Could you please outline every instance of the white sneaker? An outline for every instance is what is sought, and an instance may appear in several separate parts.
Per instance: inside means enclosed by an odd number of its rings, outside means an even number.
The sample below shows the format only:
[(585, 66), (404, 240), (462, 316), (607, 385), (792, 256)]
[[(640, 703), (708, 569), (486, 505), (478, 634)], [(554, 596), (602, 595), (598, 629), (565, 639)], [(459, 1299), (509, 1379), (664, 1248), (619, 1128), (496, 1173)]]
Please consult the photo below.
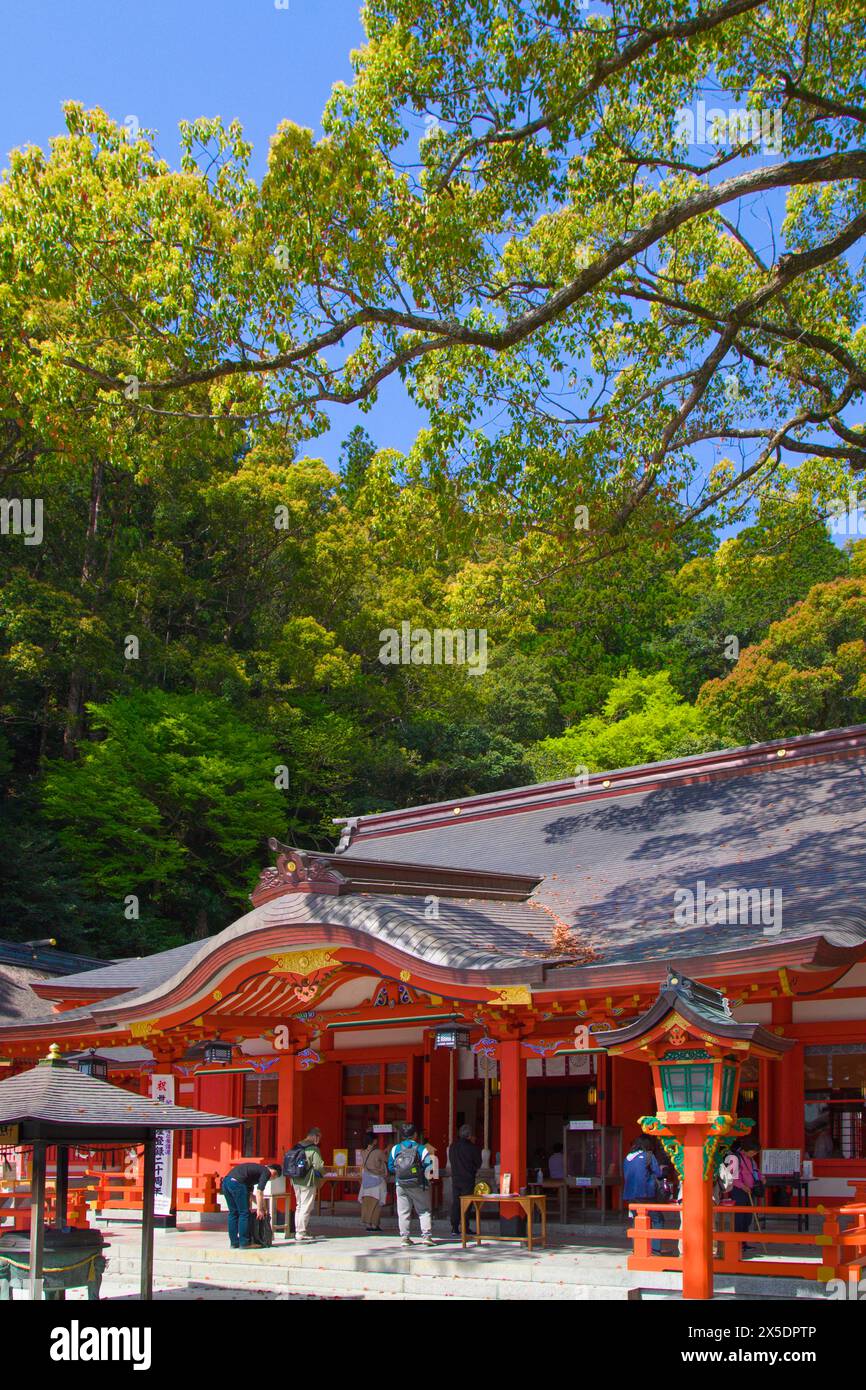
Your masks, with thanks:
[(305, 1235), (296, 1235), (295, 1238), (296, 1243), (311, 1243), (314, 1239), (312, 1236), (304, 1234)]
[(414, 1243), (412, 1239), (408, 1236), (401, 1237), (401, 1246), (412, 1246)]
[(423, 1236), (421, 1243), (426, 1246), (434, 1246), (435, 1242), (433, 1236), (430, 1234), (426, 1234), (428, 1235)]

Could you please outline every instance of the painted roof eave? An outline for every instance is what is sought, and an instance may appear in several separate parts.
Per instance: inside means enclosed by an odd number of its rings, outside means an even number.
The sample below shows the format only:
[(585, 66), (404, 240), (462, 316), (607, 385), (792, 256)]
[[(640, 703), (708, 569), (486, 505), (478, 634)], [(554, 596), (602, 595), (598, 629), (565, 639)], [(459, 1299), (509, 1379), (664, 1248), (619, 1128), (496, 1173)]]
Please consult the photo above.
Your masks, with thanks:
[[(245, 956), (270, 954), (310, 945), (354, 948), (367, 953), (374, 947), (376, 956), (396, 973), (405, 968), (418, 970), (417, 958), (358, 929), (323, 921), (272, 921), (274, 903), (255, 910), (205, 943), (195, 957), (163, 984), (131, 998), (102, 1001), (86, 1012), (77, 1010), (78, 1018), (66, 1018), (64, 1013), (0, 1025), (0, 1040), (24, 1040), (48, 1035), (59, 1038), (97, 1032), (105, 1036), (125, 1034), (131, 1022), (180, 1009), (211, 987), (216, 977)], [(565, 992), (623, 989), (663, 982), (672, 962), (668, 957), (624, 964), (576, 966), (563, 962), (525, 959), (487, 971), (450, 969), (424, 962), (423, 974), (432, 981), (459, 994), (462, 989), (518, 983), (530, 986), (534, 995), (558, 996)], [(849, 967), (866, 957), (866, 940), (851, 946), (839, 946), (818, 934), (792, 941), (779, 941), (750, 950), (677, 958), (678, 969), (703, 980), (730, 978), (732, 974), (767, 975), (786, 969)], [(304, 895), (304, 906), (312, 906), (312, 895)]]
[(624, 989), (635, 983), (652, 984), (665, 979), (673, 958), (684, 973), (699, 979), (724, 979), (736, 974), (774, 974), (784, 969), (826, 969), (853, 965), (866, 958), (866, 939), (850, 946), (841, 946), (830, 941), (822, 933), (811, 936), (774, 942), (772, 946), (759, 946), (749, 950), (742, 949), (726, 952), (653, 958), (639, 961), (582, 966), (565, 966), (550, 973), (558, 989), (592, 989), (614, 984)]

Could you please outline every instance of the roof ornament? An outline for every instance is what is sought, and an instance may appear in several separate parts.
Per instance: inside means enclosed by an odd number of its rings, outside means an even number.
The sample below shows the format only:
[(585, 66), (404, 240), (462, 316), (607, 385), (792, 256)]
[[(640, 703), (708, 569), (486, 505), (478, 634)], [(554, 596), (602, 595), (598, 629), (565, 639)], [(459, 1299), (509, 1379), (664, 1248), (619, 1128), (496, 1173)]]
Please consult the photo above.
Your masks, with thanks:
[(670, 991), (697, 1006), (714, 1013), (720, 1013), (727, 1018), (733, 1017), (730, 1000), (720, 991), (695, 981), (683, 975), (673, 967), (669, 967), (668, 973), (664, 988), (665, 992)]
[(333, 823), (342, 825), (343, 827), (335, 853), (339, 854), (349, 848), (354, 834), (361, 818), (356, 816), (354, 817), (346, 817), (334, 818)]

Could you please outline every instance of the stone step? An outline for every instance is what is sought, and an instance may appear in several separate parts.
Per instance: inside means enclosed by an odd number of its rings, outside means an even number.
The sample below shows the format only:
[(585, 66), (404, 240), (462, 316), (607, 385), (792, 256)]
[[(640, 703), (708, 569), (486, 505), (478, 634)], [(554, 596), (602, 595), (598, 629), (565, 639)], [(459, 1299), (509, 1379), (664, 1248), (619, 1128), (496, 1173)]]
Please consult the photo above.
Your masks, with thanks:
[[(417, 1269), (397, 1268), (376, 1271), (339, 1269), (326, 1266), (272, 1264), (266, 1273), (260, 1262), (244, 1264), (242, 1257), (228, 1261), (211, 1260), (204, 1262), (158, 1258), (154, 1260), (154, 1278), (228, 1287), (347, 1297), (377, 1298), (382, 1296), (482, 1300), (540, 1300), (571, 1301), (627, 1299), (630, 1285), (623, 1283), (573, 1283), (566, 1281), (502, 1278), (498, 1269), (473, 1270), (462, 1276), (444, 1274), (428, 1259)], [(138, 1274), (138, 1256), (121, 1252), (109, 1265), (112, 1277), (122, 1279)]]
[[(469, 1251), (459, 1256), (436, 1255), (417, 1245), (410, 1253), (397, 1246), (393, 1253), (342, 1254), (323, 1242), (307, 1248), (273, 1246), (269, 1251), (240, 1252), (228, 1258), (224, 1250), (157, 1249), (155, 1263), (168, 1274), (172, 1269), (188, 1277), (192, 1272), (213, 1277), (218, 1266), (222, 1278), (229, 1269), (234, 1279), (246, 1283), (256, 1279), (281, 1282), (290, 1275), (309, 1271), (329, 1277), (343, 1276), (352, 1280), (407, 1276), (457, 1280), (544, 1285), (550, 1297), (557, 1297), (556, 1288), (604, 1285), (608, 1287), (631, 1287), (635, 1282), (622, 1257), (616, 1261), (559, 1261), (555, 1264), (525, 1256), (523, 1260), (479, 1258)], [(138, 1253), (117, 1252), (111, 1267), (129, 1268), (138, 1258)]]
[[(435, 1259), (438, 1267), (450, 1262), (455, 1269), (493, 1263), (504, 1271), (523, 1271), (526, 1267), (576, 1271), (625, 1268), (629, 1251), (616, 1249), (536, 1247), (530, 1254), (525, 1247), (510, 1246), (506, 1248), (487, 1242), (481, 1246), (469, 1245), (464, 1249), (457, 1242), (435, 1241), (433, 1247), (425, 1247), (416, 1236), (411, 1248), (402, 1247), (397, 1237), (375, 1243), (347, 1242), (320, 1236), (306, 1245), (278, 1239), (267, 1250), (257, 1247), (231, 1254), (233, 1260), (265, 1263), (320, 1264), (323, 1260), (334, 1267), (369, 1268), (372, 1261), (385, 1261), (390, 1266), (396, 1260), (416, 1261), (420, 1258)], [(201, 1245), (186, 1237), (170, 1242), (157, 1241), (156, 1250), (161, 1257), (205, 1262), (211, 1260), (224, 1261), (228, 1256), (228, 1246), (223, 1242)], [(132, 1250), (134, 1244), (125, 1240), (119, 1244)]]

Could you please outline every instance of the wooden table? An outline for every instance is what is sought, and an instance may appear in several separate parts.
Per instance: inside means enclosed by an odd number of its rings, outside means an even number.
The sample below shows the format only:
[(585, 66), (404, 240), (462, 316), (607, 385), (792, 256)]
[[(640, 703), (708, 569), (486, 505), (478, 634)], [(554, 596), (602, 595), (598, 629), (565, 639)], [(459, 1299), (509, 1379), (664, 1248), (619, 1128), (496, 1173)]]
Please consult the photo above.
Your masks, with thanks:
[(558, 1196), (559, 1220), (564, 1224), (567, 1220), (568, 1187), (565, 1179), (554, 1179), (548, 1178), (528, 1184), (530, 1191), (537, 1190), (544, 1196), (544, 1190), (549, 1190)]
[(321, 1212), (323, 1189), (327, 1183), (330, 1187), (330, 1214), (334, 1216), (337, 1188), (345, 1186), (359, 1189), (361, 1181), (361, 1169), (354, 1166), (343, 1169), (326, 1168), (321, 1181), (318, 1184), (316, 1203), (317, 1212)]
[(466, 1218), (469, 1208), (474, 1204), (476, 1212), (476, 1243), (481, 1245), (481, 1207), (483, 1203), (510, 1204), (520, 1206), (526, 1216), (527, 1226), (527, 1236), (519, 1236), (487, 1235), (489, 1240), (526, 1240), (529, 1252), (533, 1249), (533, 1214), (536, 1207), (540, 1210), (541, 1220), (541, 1245), (546, 1246), (547, 1217), (546, 1212), (546, 1196), (535, 1194), (498, 1194), (477, 1195), (473, 1194), (460, 1197), (462, 1246), (466, 1248), (467, 1240)]

